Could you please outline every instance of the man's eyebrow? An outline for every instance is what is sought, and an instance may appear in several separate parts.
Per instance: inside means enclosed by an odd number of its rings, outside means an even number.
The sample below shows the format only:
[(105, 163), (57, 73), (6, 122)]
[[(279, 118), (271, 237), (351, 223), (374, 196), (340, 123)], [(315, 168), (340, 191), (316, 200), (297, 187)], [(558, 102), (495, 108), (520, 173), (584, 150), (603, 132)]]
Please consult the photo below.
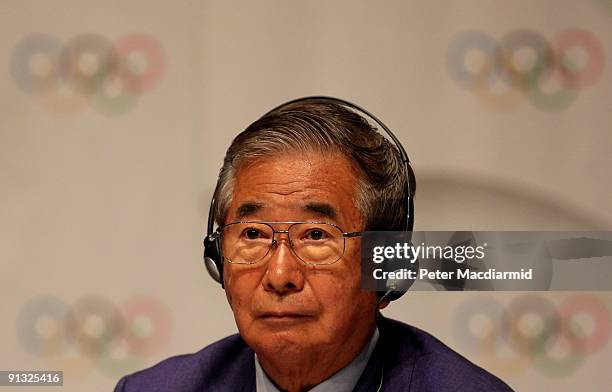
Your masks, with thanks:
[(318, 215), (332, 219), (335, 219), (337, 216), (337, 212), (335, 208), (331, 205), (327, 203), (319, 202), (312, 202), (305, 204), (303, 208), (308, 211), (316, 213)]
[(245, 202), (240, 205), (237, 209), (237, 218), (243, 218), (254, 214), (260, 210), (264, 207), (263, 203), (254, 202), (248, 201), (250, 202)]

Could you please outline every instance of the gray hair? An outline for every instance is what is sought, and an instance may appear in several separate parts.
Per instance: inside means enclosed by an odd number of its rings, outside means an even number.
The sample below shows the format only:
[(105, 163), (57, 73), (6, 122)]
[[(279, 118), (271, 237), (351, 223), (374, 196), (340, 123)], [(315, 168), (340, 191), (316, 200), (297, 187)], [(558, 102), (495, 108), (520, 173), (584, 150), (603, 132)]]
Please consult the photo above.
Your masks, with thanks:
[[(293, 151), (304, 152), (338, 153), (344, 156), (352, 165), (356, 173), (357, 185), (354, 200), (355, 205), (360, 211), (365, 223), (365, 230), (403, 230), (407, 212), (406, 197), (407, 189), (405, 167), (397, 147), (383, 136), (360, 115), (339, 104), (327, 101), (304, 101), (280, 107), (254, 122), (234, 139), (227, 151), (214, 195), (213, 213), (218, 226), (224, 225), (233, 195), (234, 183), (237, 171), (244, 164), (252, 163), (258, 159)], [(414, 186), (411, 191), (414, 195)]]

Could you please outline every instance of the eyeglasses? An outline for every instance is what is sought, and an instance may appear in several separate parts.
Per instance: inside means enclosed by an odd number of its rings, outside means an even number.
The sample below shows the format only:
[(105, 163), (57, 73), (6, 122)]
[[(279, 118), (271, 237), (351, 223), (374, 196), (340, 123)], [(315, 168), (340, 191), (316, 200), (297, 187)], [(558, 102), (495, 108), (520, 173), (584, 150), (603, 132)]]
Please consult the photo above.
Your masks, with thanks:
[[(234, 222), (218, 228), (217, 232), (220, 237), (223, 256), (228, 262), (238, 264), (254, 264), (263, 259), (278, 242), (275, 237), (276, 234), (287, 234), (291, 250), (305, 265), (325, 265), (332, 264), (341, 258), (344, 254), (346, 238), (359, 237), (363, 232), (344, 232), (336, 225), (324, 222)], [(286, 230), (274, 230), (273, 225), (289, 225)]]

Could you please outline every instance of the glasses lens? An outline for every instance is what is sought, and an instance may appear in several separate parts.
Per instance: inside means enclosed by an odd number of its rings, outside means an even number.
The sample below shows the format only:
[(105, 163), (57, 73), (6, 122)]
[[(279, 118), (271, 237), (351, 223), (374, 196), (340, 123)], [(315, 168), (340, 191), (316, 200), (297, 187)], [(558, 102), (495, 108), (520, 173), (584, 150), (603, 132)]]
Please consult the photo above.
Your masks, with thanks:
[(273, 236), (273, 231), (271, 227), (265, 224), (259, 223), (235, 223), (225, 227), (221, 233), (223, 254), (224, 258), (233, 263), (246, 264), (251, 264), (255, 263), (264, 257), (268, 252), (272, 244)]
[(291, 226), (289, 236), (291, 239), (294, 251), (298, 257), (307, 263), (314, 264), (331, 264), (341, 258), (344, 252), (344, 238), (340, 229), (330, 224), (318, 223), (301, 223)]

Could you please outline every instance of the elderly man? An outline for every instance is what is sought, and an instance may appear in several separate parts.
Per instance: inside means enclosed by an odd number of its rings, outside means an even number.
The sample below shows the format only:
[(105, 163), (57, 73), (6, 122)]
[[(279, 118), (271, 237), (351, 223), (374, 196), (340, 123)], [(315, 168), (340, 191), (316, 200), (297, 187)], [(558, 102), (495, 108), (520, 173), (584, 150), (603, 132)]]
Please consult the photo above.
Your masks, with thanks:
[(153, 367), (123, 378), (116, 387), (117, 392), (148, 391), (249, 391), (258, 392), (289, 391), (506, 391), (511, 389), (497, 378), (471, 363), (428, 334), (413, 327), (382, 317), (378, 311), (390, 302), (376, 293), (361, 288), (360, 237), (364, 230), (405, 230), (408, 192), (406, 167), (398, 148), (376, 131), (362, 116), (337, 100), (312, 98), (281, 106), (256, 121), (234, 139), (226, 154), (211, 210), (218, 227), (213, 235), (218, 259), (209, 268), (225, 289), (239, 332), (192, 354), (170, 358)]

